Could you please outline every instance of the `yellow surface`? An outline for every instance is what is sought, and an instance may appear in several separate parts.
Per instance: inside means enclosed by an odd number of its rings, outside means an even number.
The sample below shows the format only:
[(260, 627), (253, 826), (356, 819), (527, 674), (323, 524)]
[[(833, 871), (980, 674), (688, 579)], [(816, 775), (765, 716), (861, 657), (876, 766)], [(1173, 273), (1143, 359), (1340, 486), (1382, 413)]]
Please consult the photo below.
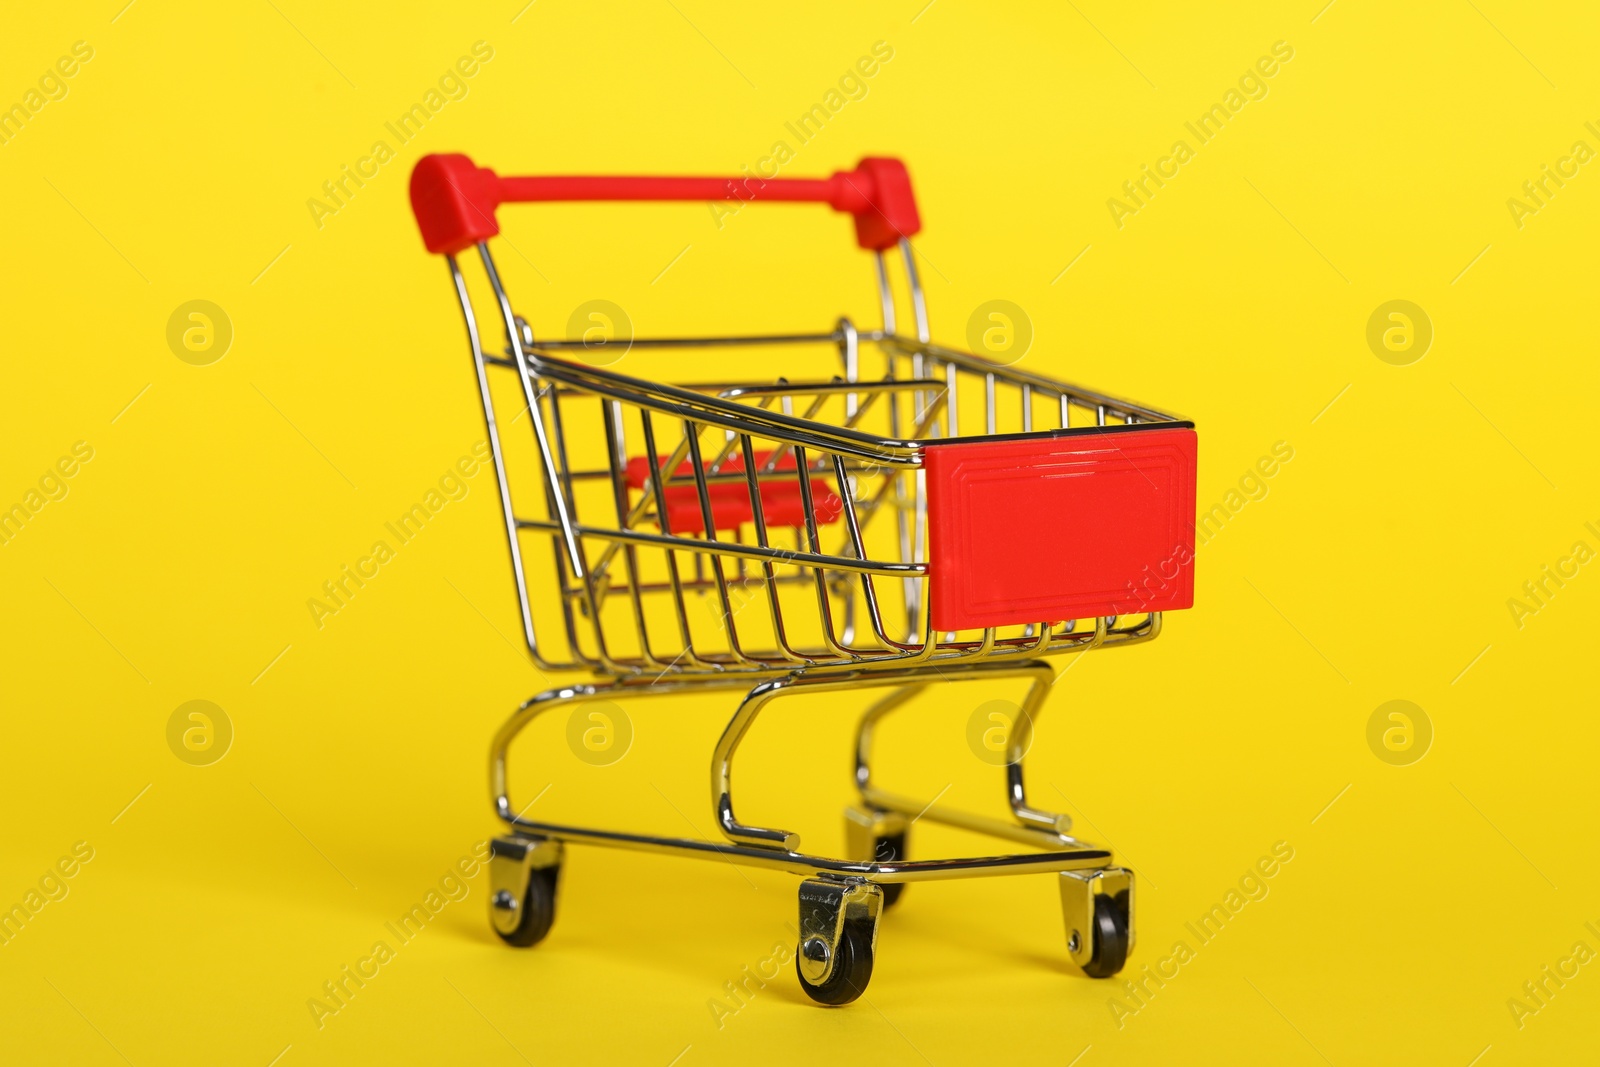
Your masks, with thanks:
[[(1553, 1063), (1589, 1059), (1600, 1032), (1600, 867), (1595, 858), (1594, 611), (1600, 499), (1593, 460), (1592, 280), (1600, 181), (1570, 153), (1598, 147), (1597, 14), (1581, 5), (1332, 3), (1123, 6), (921, 2), (761, 8), (696, 0), (621, 5), (412, 3), (363, 12), (289, 0), (229, 5), (107, 2), (11, 10), (0, 43), (0, 101), (30, 108), (0, 152), (5, 221), (1, 503), (31, 509), (0, 550), (4, 594), (1, 903), (39, 907), (0, 950), (0, 1059), (17, 1063), (677, 1062), (1356, 1063)], [(573, 848), (555, 933), (529, 953), (505, 949), (487, 932), (484, 876), (449, 877), (494, 826), (484, 800), (485, 742), (516, 702), (549, 684), (509, 644), (516, 625), (495, 500), (482, 474), (320, 629), (306, 606), (482, 438), (470, 372), (443, 266), (423, 253), (404, 198), (409, 167), (425, 151), (464, 150), (504, 172), (739, 173), (783, 140), (795, 151), (786, 175), (824, 175), (868, 153), (903, 155), (917, 182), (935, 337), (962, 344), (970, 311), (995, 298), (1024, 307), (1036, 334), (1023, 366), (1185, 411), (1201, 428), (1200, 502), (1229, 516), (1199, 553), (1197, 604), (1150, 646), (1083, 658), (1060, 683), (1034, 753), (1040, 790), (1139, 870), (1139, 942), (1129, 974), (1186, 960), (1145, 1000), (1069, 972), (1055, 890), (1047, 876), (915, 886), (885, 927), (868, 999), (837, 1012), (808, 1006), (787, 966), (732, 1013), (725, 986), (788, 952), (795, 880), (718, 864)], [(517, 223), (519, 303), (547, 336), (585, 299), (617, 301), (643, 332), (827, 327), (840, 311), (873, 320), (868, 266), (840, 219), (800, 208), (718, 215), (691, 205), (537, 209)], [(715, 695), (636, 707), (629, 756), (607, 768), (574, 759), (556, 726), (530, 739), (518, 787), (549, 815), (672, 833), (709, 830), (705, 761), (730, 702)], [(748, 811), (840, 848), (852, 699), (781, 708), (751, 744)], [(995, 811), (1000, 782), (964, 745), (967, 714), (992, 694), (948, 688), (886, 735), (887, 769), (930, 799)], [(1435, 336), (1421, 361), (1392, 366), (1367, 347), (1368, 317), (1397, 298), (1424, 308)], [(197, 367), (168, 349), (168, 317), (197, 298), (222, 307), (234, 330), (225, 358)], [(1391, 766), (1368, 748), (1368, 719), (1391, 699), (1423, 708), (1434, 738), (1421, 762)], [(188, 766), (168, 746), (168, 719), (193, 699), (222, 707), (234, 736), (220, 763)], [(894, 54), (805, 145), (785, 130), (881, 40)], [(385, 130), (481, 40), (493, 52), (406, 144)], [(1214, 137), (1202, 145), (1186, 131), (1281, 41), (1293, 50)], [(307, 206), (382, 139), (395, 153), (336, 213)], [(334, 1014), (307, 1005), (381, 941), (392, 957)], [(1107, 206), (1146, 164), (1178, 171), (1132, 214)], [(633, 374), (776, 373), (630, 353)], [(918, 855), (986, 848), (981, 841), (918, 823)], [(439, 914), (408, 944), (387, 928), (436, 889)], [(1188, 928), (1243, 884), (1223, 931), (1204, 944)], [(26, 95), (81, 40), (93, 53), (69, 77)], [(1570, 174), (1554, 197), (1526, 197), (1547, 164)], [(1282, 442), (1293, 458), (1259, 481), (1251, 468)], [(1268, 880), (1249, 875), (1275, 847), (1293, 852)]]

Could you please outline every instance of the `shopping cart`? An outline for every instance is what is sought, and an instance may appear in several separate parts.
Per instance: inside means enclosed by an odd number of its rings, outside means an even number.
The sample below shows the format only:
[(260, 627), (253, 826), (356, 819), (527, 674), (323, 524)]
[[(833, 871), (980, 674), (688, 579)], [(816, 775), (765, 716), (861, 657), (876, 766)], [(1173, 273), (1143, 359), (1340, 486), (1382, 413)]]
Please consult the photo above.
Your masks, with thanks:
[[(539, 668), (589, 676), (526, 701), (491, 743), (491, 797), (509, 832), (492, 840), (490, 912), (493, 929), (510, 945), (532, 946), (550, 931), (566, 842), (688, 854), (800, 874), (797, 974), (807, 994), (825, 1005), (854, 1001), (870, 978), (880, 915), (909, 883), (987, 875), (1057, 873), (1071, 961), (1094, 978), (1117, 974), (1133, 945), (1132, 873), (1072, 833), (1071, 819), (1030, 802), (1022, 765), (1055, 670), (1042, 658), (1153, 640), (1165, 611), (1192, 604), (1196, 436), (1192, 424), (1160, 411), (932, 343), (911, 237), (921, 229), (906, 167), (895, 159), (871, 158), (826, 180), (603, 177), (501, 177), (460, 155), (429, 155), (413, 171), (410, 197), (428, 251), (444, 254), (466, 326), (501, 503), (526, 649)], [(490, 248), (501, 203), (604, 200), (818, 201), (853, 216), (859, 245), (874, 253), (883, 325), (865, 330), (846, 318), (824, 333), (631, 340), (631, 349), (683, 352), (723, 345), (763, 349), (770, 365), (821, 354), (837, 371), (816, 377), (715, 384), (663, 384), (610, 369), (620, 339), (540, 340), (515, 312)], [(531, 820), (508, 795), (507, 747), (534, 719), (554, 709), (714, 688), (745, 693), (712, 753), (712, 810), (724, 840), (684, 839)], [(757, 717), (779, 695), (881, 689), (854, 734), (859, 805), (846, 811), (848, 859), (803, 853), (797, 833), (740, 822), (733, 807), (732, 760)], [(1010, 820), (954, 811), (881, 788), (870, 771), (874, 732), (885, 717), (934, 683), (972, 681), (987, 687), (1012, 678), (1028, 684), (999, 736)], [(907, 830), (920, 817), (1018, 842), (1039, 851), (983, 857), (907, 860)], [(457, 256), (474, 249), (483, 271), (470, 282)]]

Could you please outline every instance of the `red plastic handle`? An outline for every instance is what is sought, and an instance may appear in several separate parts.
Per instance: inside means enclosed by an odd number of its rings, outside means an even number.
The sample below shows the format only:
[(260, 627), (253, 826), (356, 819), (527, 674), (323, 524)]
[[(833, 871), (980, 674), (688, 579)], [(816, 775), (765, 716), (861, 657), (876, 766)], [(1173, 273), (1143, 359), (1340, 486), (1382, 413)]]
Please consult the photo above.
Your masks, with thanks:
[(826, 179), (553, 176), (545, 177), (502, 177), (459, 154), (424, 155), (413, 171), (410, 184), (411, 203), (428, 251), (454, 255), (499, 232), (495, 211), (502, 203), (546, 201), (617, 201), (722, 200), (825, 203), (855, 217), (858, 242), (864, 248), (883, 251), (921, 229), (907, 169), (898, 158), (865, 157), (854, 170), (838, 172)]

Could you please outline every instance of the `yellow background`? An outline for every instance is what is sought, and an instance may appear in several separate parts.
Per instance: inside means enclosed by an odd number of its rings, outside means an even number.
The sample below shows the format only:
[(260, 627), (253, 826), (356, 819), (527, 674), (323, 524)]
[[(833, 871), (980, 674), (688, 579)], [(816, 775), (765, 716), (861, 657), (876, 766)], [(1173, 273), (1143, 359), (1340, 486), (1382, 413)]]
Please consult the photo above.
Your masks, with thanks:
[[(1506, 1002), (1600, 927), (1600, 866), (1595, 857), (1594, 584), (1586, 567), (1519, 628), (1506, 604), (1600, 520), (1589, 419), (1598, 388), (1590, 315), (1600, 180), (1587, 166), (1519, 230), (1505, 203), (1600, 120), (1596, 14), (1582, 5), (1466, 1), (1033, 6), (950, 0), (760, 7), (692, 0), (333, 6), (286, 0), (217, 5), (108, 1), (10, 10), (0, 42), (0, 103), (18, 100), (80, 39), (95, 55), (0, 153), (4, 224), (0, 503), (10, 506), (79, 440), (95, 455), (0, 553), (3, 592), (0, 901), (9, 907), (79, 840), (95, 855), (0, 953), (0, 1048), (15, 1063), (680, 1062), (1286, 1063), (1574, 1063), (1600, 1038), (1600, 967), (1592, 962), (1519, 1028)], [(486, 927), (483, 874), (320, 1031), (305, 1005), (494, 829), (483, 790), (487, 737), (516, 702), (549, 685), (510, 644), (517, 623), (495, 499), (484, 474), (320, 631), (305, 604), (482, 437), (471, 372), (443, 265), (423, 253), (404, 196), (410, 165), (425, 151), (464, 151), (502, 172), (736, 173), (784, 139), (799, 150), (786, 175), (824, 175), (870, 153), (904, 156), (917, 183), (934, 338), (961, 345), (970, 311), (996, 297), (1025, 307), (1037, 335), (1023, 366), (1182, 411), (1201, 428), (1201, 507), (1220, 501), (1279, 440), (1295, 455), (1199, 554), (1197, 602), (1151, 646), (1083, 658), (1058, 685), (1033, 755), (1038, 787), (1139, 870), (1137, 969), (1158, 959), (1279, 840), (1295, 849), (1269, 888), (1119, 1029), (1108, 1003), (1119, 987), (1072, 975), (1048, 876), (915, 886), (885, 923), (867, 999), (840, 1011), (810, 1007), (787, 969), (719, 1028), (707, 1003), (792, 936), (794, 879), (712, 863), (572, 848), (554, 933), (530, 953), (503, 948)], [(843, 221), (817, 209), (749, 209), (719, 227), (704, 205), (524, 209), (506, 263), (521, 310), (549, 337), (582, 300), (616, 300), (643, 333), (826, 328), (841, 311), (873, 321), (870, 274)], [(554, 725), (524, 746), (519, 789), (552, 817), (673, 833), (709, 831), (705, 762), (731, 701), (717, 694), (637, 706), (628, 757), (605, 769), (579, 763)], [(750, 749), (748, 811), (840, 848), (852, 701), (781, 705)], [(987, 694), (950, 687), (886, 737), (888, 767), (929, 798), (996, 811), (1000, 781), (964, 748), (965, 717)], [(1280, 40), (1295, 57), (1145, 208), (1117, 229), (1105, 204)], [(306, 204), (480, 39), (495, 56), (338, 214), (315, 224)], [(1390, 299), (1414, 300), (1434, 323), (1432, 350), (1409, 367), (1382, 363), (1365, 343), (1367, 317)], [(186, 766), (166, 746), (168, 716), (194, 698), (224, 707), (236, 736), (220, 763)], [(167, 317), (191, 298), (217, 302), (236, 331), (225, 359), (192, 367), (167, 348)], [(1435, 729), (1427, 757), (1397, 768), (1367, 748), (1368, 717), (1391, 698), (1416, 702)], [(784, 129), (880, 39), (895, 55), (803, 148)], [(649, 376), (776, 373), (631, 353), (622, 369)], [(918, 856), (988, 846), (918, 823)]]

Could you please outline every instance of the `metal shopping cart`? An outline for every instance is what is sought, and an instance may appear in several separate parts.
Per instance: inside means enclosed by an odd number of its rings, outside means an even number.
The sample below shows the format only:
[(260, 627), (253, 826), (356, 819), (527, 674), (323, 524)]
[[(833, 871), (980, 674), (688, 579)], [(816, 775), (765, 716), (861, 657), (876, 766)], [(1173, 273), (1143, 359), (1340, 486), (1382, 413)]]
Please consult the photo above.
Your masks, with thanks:
[[(1071, 961), (1091, 977), (1117, 974), (1133, 945), (1132, 876), (1106, 851), (1073, 836), (1071, 819), (1030, 802), (1022, 767), (1054, 670), (1043, 657), (1148, 641), (1159, 635), (1163, 611), (1192, 605), (1196, 438), (1192, 424), (1169, 414), (933, 343), (910, 237), (921, 229), (907, 170), (897, 159), (870, 158), (825, 180), (601, 177), (501, 177), (460, 155), (428, 155), (411, 175), (411, 200), (428, 251), (444, 254), (466, 326), (501, 503), (526, 649), (539, 668), (589, 676), (526, 701), (491, 743), (491, 797), (509, 832), (492, 840), (490, 921), (507, 943), (529, 947), (550, 931), (566, 842), (688, 854), (801, 875), (796, 968), (803, 988), (817, 1002), (842, 1005), (859, 997), (871, 973), (880, 916), (910, 882), (1051, 871), (1059, 884)], [(542, 341), (515, 312), (490, 248), (501, 203), (599, 200), (810, 201), (853, 215), (859, 245), (874, 253), (883, 326), (867, 330), (844, 318), (826, 333), (631, 340), (631, 347), (675, 353), (714, 346), (745, 346), (788, 359), (821, 353), (836, 373), (725, 384), (664, 384), (611, 370), (603, 339)], [(683, 839), (551, 823), (527, 818), (508, 795), (507, 747), (536, 718), (554, 709), (711, 688), (744, 692), (712, 755), (712, 810), (724, 840)], [(733, 757), (763, 709), (784, 694), (884, 689), (861, 717), (854, 740), (859, 805), (846, 811), (848, 859), (803, 853), (797, 833), (740, 822), (733, 805)], [(935, 682), (1028, 683), (999, 736), (1010, 820), (950, 810), (883, 789), (871, 774), (874, 731), (885, 717)], [(1037, 850), (1002, 856), (907, 860), (907, 828), (920, 817), (1018, 842)], [(457, 256), (474, 250), (483, 270), (469, 278)]]

